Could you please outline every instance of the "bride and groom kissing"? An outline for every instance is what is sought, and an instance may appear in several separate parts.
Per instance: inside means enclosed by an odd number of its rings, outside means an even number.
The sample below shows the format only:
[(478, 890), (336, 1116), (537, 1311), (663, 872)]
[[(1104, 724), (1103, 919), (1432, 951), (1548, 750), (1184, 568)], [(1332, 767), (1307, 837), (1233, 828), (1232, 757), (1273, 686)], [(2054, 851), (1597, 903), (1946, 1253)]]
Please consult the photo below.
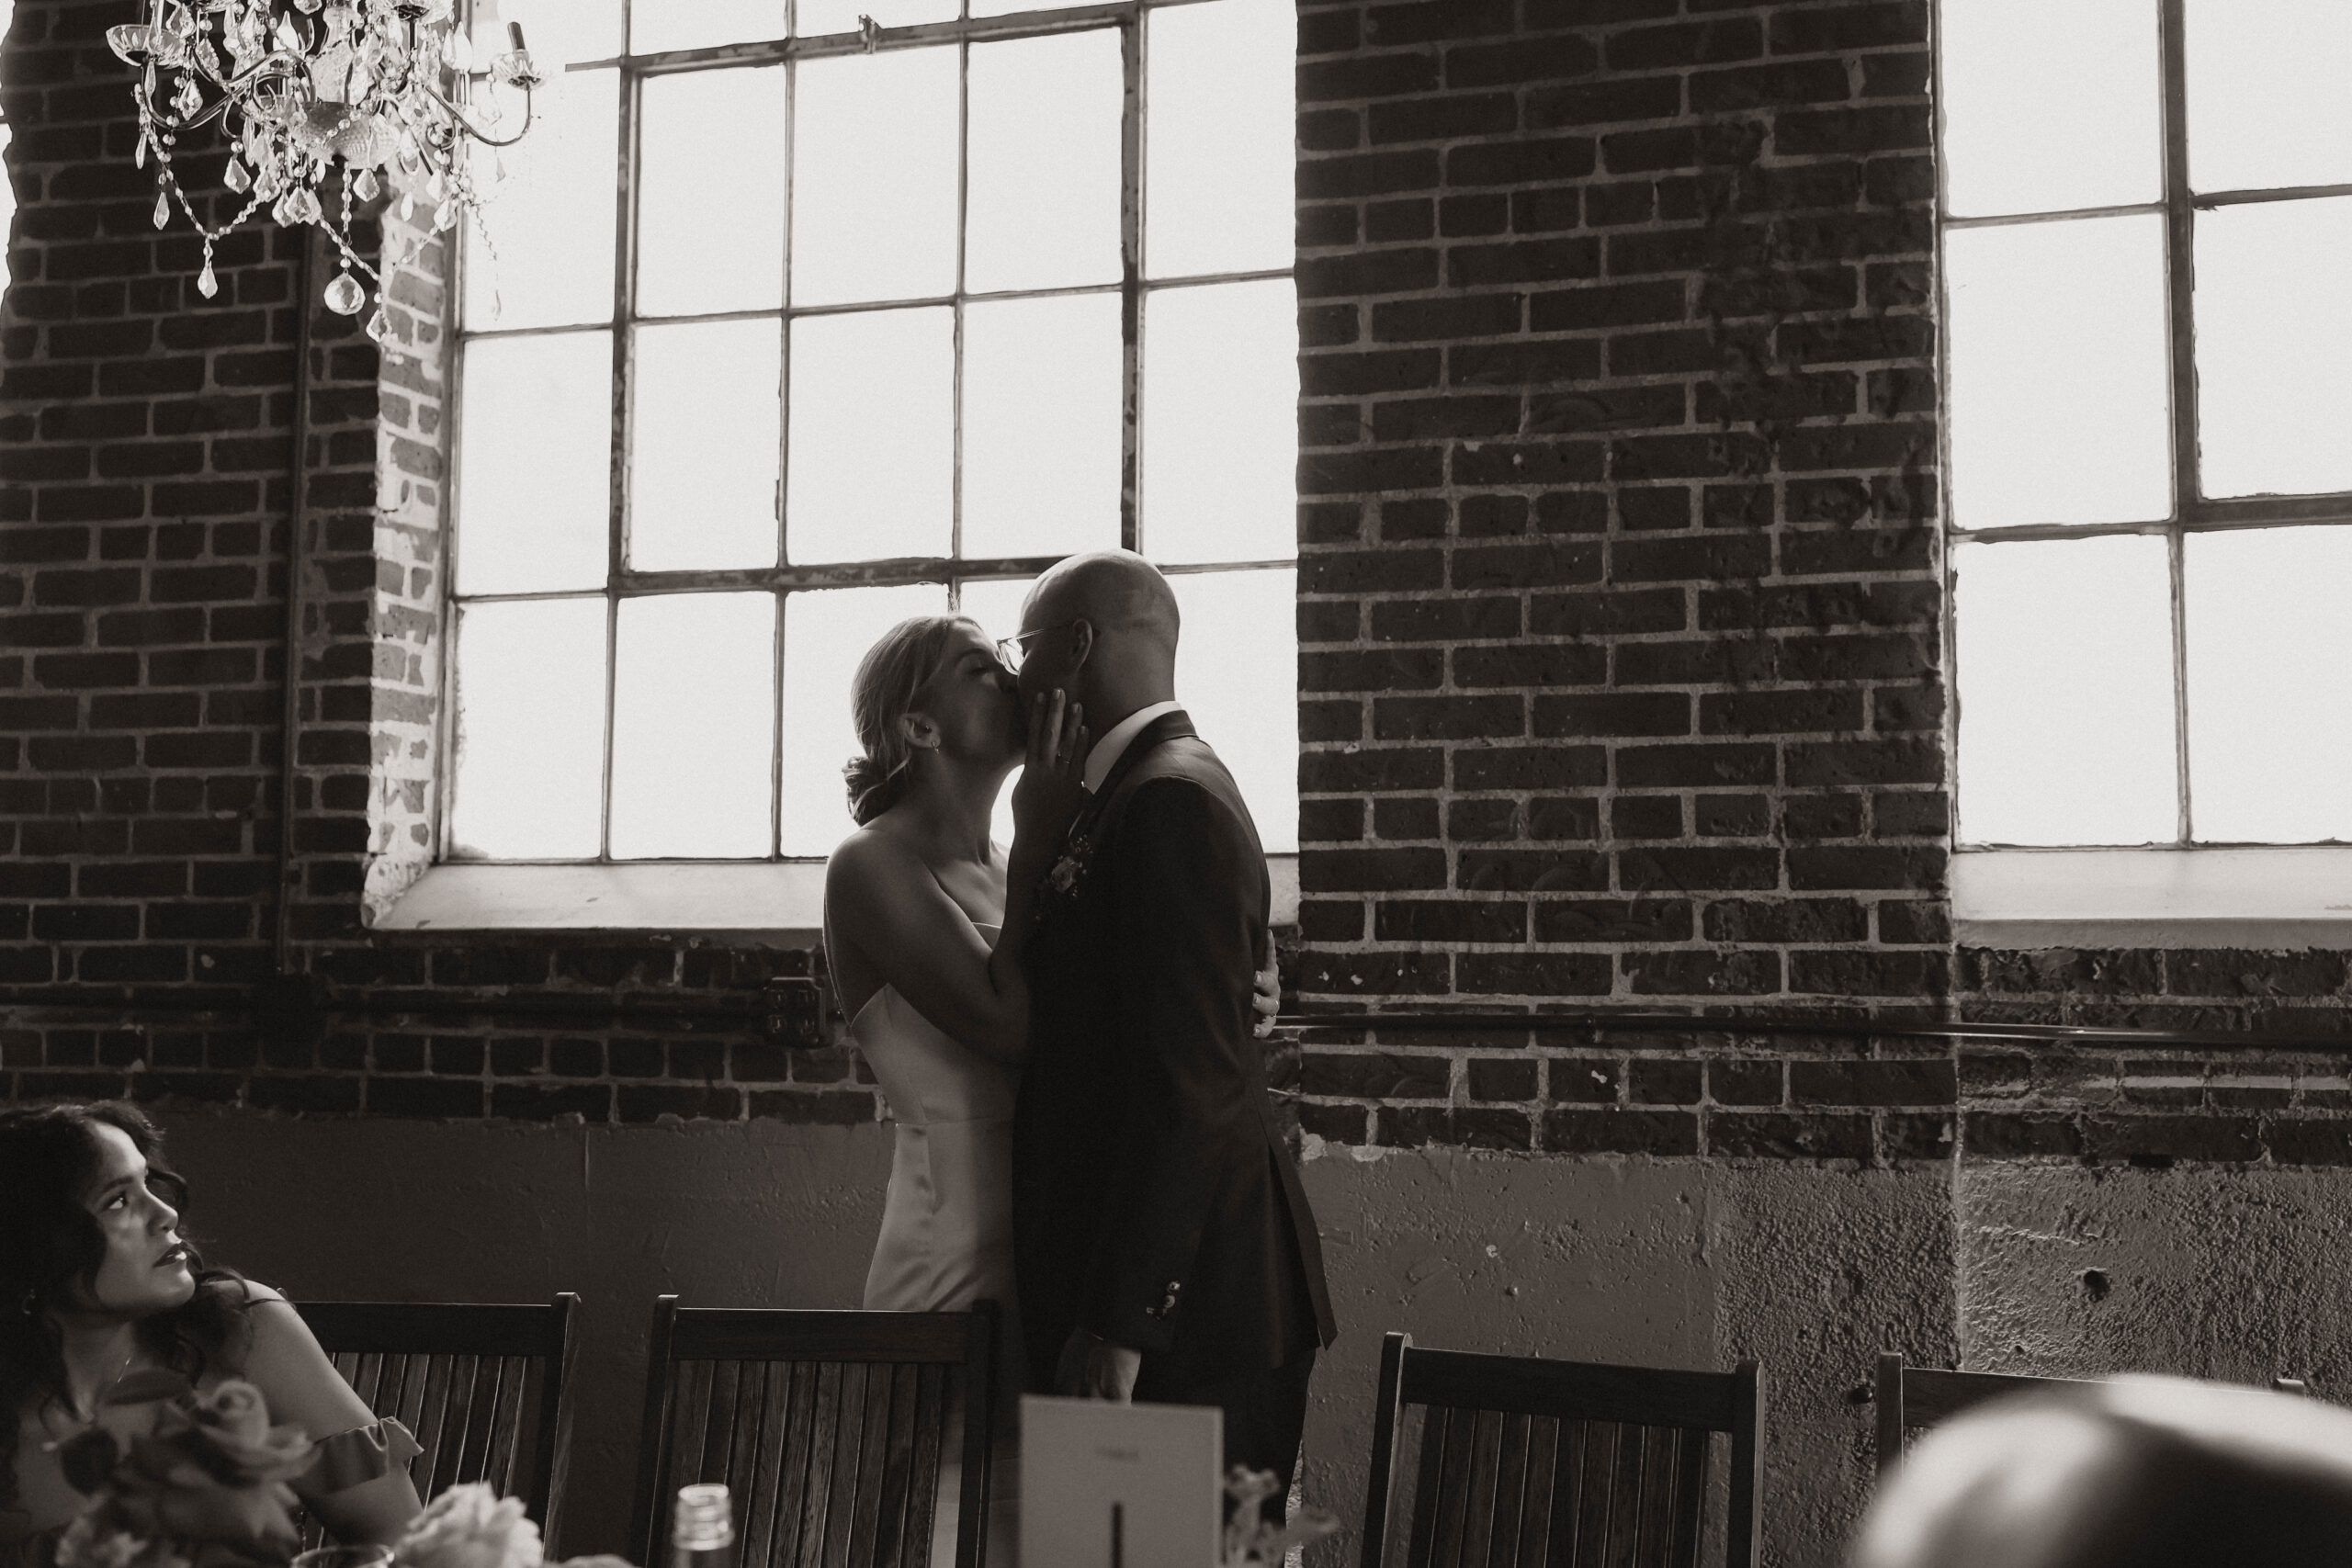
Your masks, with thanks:
[[(959, 615), (917, 616), (884, 634), (857, 669), (851, 705), (863, 753), (846, 768), (856, 829), (828, 865), (824, 940), (848, 1026), (898, 1119), (893, 1169), (863, 1303), (869, 1309), (951, 1310), (990, 1297), (1014, 1317), (1008, 1387), (1043, 1393), (1221, 1406), (1227, 1461), (1274, 1472), (1286, 1490), (1298, 1450), (1312, 1360), (1335, 1333), (1313, 1216), (1267, 1092), (1259, 1015), (1271, 1012), (1270, 881), (1257, 833), (1234, 781), (1173, 698), (1179, 611), (1168, 582), (1137, 555), (1115, 550), (1062, 560), (1026, 596), (1020, 635), (998, 644)], [(1019, 764), (1009, 854), (990, 846), (991, 810), (1006, 775)]]

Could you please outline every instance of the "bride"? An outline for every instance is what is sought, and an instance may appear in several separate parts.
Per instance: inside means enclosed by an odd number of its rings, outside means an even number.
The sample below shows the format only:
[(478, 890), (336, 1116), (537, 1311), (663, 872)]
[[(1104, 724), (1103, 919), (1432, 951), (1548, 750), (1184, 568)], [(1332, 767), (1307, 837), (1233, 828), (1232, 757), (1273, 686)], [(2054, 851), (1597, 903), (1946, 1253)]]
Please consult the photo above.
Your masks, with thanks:
[[(1021, 959), (1031, 894), (1063, 829), (1076, 813), (1087, 740), (1082, 714), (1056, 692), (1025, 726), (1013, 677), (976, 622), (947, 615), (913, 617), (891, 628), (864, 657), (853, 680), (852, 712), (862, 753), (845, 767), (855, 831), (830, 857), (823, 931), (830, 969), (849, 1031), (882, 1089), (896, 1123), (893, 1167), (862, 1304), (868, 1310), (956, 1311), (990, 1298), (1001, 1311), (988, 1561), (1009, 1565), (1017, 1552), (1016, 1409), (1024, 1367), (1013, 1287), (1011, 1128), (1028, 1008)], [(1014, 765), (1025, 764), (1013, 795), (1014, 841), (1009, 856), (989, 841), (993, 803)], [(953, 1505), (937, 1510), (932, 1562), (952, 1561)], [(942, 1474), (941, 1496), (954, 1498), (956, 1478)]]

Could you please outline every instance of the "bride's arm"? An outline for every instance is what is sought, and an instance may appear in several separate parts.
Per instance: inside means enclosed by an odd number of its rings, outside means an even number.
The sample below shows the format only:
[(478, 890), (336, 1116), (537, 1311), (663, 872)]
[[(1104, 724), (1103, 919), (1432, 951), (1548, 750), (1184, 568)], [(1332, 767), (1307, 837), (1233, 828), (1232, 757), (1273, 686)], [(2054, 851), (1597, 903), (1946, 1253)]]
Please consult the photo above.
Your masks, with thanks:
[(1006, 903), (999, 939), (992, 947), (911, 851), (883, 833), (861, 832), (836, 851), (828, 866), (826, 906), (829, 949), (851, 949), (871, 974), (893, 987), (928, 1021), (958, 1041), (999, 1061), (1016, 1062), (1024, 1050), (1029, 1000), (1021, 957), (1033, 911), (1035, 891), (1075, 808), (1086, 737), (1075, 706), (1065, 716), (1058, 694), (1031, 728), (1032, 739), (1021, 783), (1014, 788), (1015, 839), (1008, 859)]

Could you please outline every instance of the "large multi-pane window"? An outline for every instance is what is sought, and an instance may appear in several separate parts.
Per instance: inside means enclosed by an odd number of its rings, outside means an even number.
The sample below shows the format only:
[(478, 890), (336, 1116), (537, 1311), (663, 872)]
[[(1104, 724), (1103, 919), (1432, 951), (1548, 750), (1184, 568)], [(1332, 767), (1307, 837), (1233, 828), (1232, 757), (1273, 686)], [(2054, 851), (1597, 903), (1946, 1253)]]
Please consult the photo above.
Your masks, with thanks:
[(1126, 544), (1168, 571), (1183, 612), (1179, 692), (1241, 781), (1271, 850), (1295, 846), (1295, 298), (1292, 278), (1291, 0), (1130, 0), (1044, 8), (1018, 0), (476, 0), (476, 35), (516, 18), (557, 80), (544, 123), (498, 165), (505, 178), (464, 250), (454, 479), (454, 754), (446, 849), (453, 858), (505, 860), (760, 859), (824, 855), (850, 828), (840, 770), (853, 749), (848, 683), (863, 651), (898, 618), (956, 606), (1008, 636), (1029, 581), (1061, 555)]
[(2340, 275), (2352, 242), (2352, 7), (2338, 0), (1941, 0), (1939, 83), (1950, 513), (1958, 693), (1959, 832), (1966, 845), (2306, 843), (2352, 838), (2352, 296)]

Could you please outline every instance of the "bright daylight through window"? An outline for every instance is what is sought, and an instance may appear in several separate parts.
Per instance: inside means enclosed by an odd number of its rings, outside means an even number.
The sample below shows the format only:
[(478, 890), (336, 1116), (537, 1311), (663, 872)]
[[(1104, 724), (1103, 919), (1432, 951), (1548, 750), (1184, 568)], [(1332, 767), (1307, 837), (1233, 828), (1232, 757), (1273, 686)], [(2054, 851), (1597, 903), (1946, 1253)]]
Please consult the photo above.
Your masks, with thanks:
[(2352, 238), (2352, 103), (2341, 70), (2352, 54), (2352, 6), (2326, 0), (1941, 0), (1939, 24), (1951, 538), (1958, 692), (1959, 833), (1964, 845), (2300, 843), (2352, 838), (2352, 300), (2339, 274)]
[[(1027, 582), (1059, 555), (1128, 543), (1168, 570), (1182, 608), (1179, 693), (1243, 784), (1270, 852), (1295, 848), (1295, 415), (1291, 0), (1122, 0), (1039, 11), (1032, 1), (786, 0), (475, 0), (478, 42), (518, 19), (550, 77), (545, 114), (464, 249), (454, 489), (455, 744), (446, 852), (469, 860), (756, 859), (825, 855), (850, 829), (840, 769), (854, 749), (847, 694), (856, 660), (896, 619), (958, 604), (999, 637), (1013, 632)], [(862, 47), (860, 12), (892, 31)]]

